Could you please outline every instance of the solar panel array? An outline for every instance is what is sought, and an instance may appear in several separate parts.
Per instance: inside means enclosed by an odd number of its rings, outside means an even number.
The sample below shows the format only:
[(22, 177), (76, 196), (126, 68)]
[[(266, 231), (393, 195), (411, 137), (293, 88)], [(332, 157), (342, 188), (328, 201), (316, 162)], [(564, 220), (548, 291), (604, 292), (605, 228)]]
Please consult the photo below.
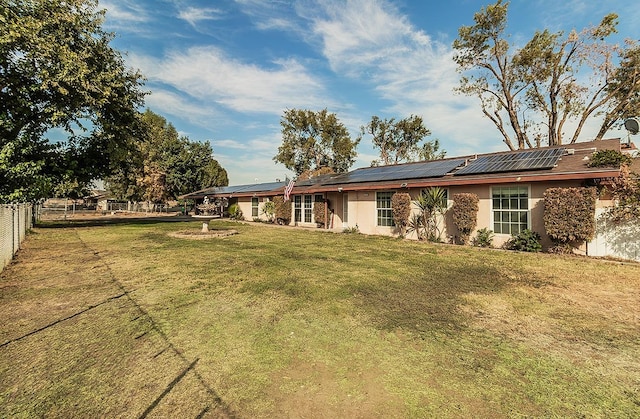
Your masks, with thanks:
[(475, 160), (469, 162), (467, 166), (462, 168), (455, 173), (455, 175), (480, 174), (489, 173), (519, 171), (543, 169), (553, 168), (564, 153), (565, 148), (557, 148), (555, 149), (546, 149), (495, 155), (482, 156)]
[(374, 182), (424, 178), (439, 177), (443, 176), (464, 163), (465, 159), (456, 159), (454, 160), (440, 160), (406, 164), (375, 167), (357, 169), (355, 171), (335, 176), (321, 184), (328, 185), (351, 183)]
[(220, 187), (214, 187), (189, 194), (186, 196), (195, 195), (199, 196), (202, 195), (224, 195), (237, 193), (264, 192), (271, 191), (286, 186), (286, 184), (282, 182), (274, 182), (270, 183), (265, 183), (249, 185), (240, 185)]

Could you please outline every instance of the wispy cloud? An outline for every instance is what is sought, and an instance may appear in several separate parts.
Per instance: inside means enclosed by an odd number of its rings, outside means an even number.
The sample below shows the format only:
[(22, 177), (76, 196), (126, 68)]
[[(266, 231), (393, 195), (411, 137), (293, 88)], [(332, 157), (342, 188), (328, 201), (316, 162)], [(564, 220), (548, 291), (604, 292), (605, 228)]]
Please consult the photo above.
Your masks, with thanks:
[(233, 149), (244, 150), (248, 148), (248, 145), (244, 143), (234, 140), (229, 139), (226, 139), (222, 140), (216, 140), (212, 141), (212, 145), (215, 147), (219, 147), (229, 149)]
[(211, 117), (216, 114), (212, 108), (204, 106), (200, 103), (196, 103), (183, 95), (179, 95), (159, 88), (154, 88), (153, 92), (148, 96), (146, 98), (146, 102), (154, 107), (158, 107), (171, 114), (182, 117), (187, 116), (187, 119), (191, 118), (192, 122), (200, 120), (205, 117)]
[(191, 48), (186, 51), (174, 51), (159, 59), (150, 57), (138, 57), (135, 61), (151, 81), (161, 82), (169, 85), (180, 91), (200, 100), (206, 100), (235, 111), (280, 114), (283, 109), (291, 107), (308, 107), (314, 104), (330, 102), (322, 83), (311, 74), (304, 65), (294, 59), (283, 59), (273, 62), (270, 69), (255, 64), (245, 63), (229, 57), (221, 50), (212, 46)]
[(109, 1), (100, 0), (99, 5), (102, 8), (106, 9), (108, 19), (117, 24), (122, 24), (136, 22), (145, 22), (149, 20), (148, 12), (142, 5), (135, 2), (125, 1), (119, 1), (116, 3)]
[(368, 79), (382, 98), (386, 99), (389, 104), (383, 111), (402, 117), (417, 114), (423, 116), (425, 123), (437, 137), (445, 140), (444, 144), (456, 143), (458, 147), (480, 147), (477, 127), (491, 128), (479, 110), (479, 105), (473, 99), (454, 94), (454, 88), (459, 82), (451, 46), (414, 27), (406, 16), (401, 15), (394, 5), (384, 0), (350, 0), (345, 3), (332, 0), (317, 0), (320, 7), (314, 12), (306, 12), (305, 17), (311, 21), (314, 34), (320, 40), (322, 51), (334, 72), (355, 79)]
[(206, 8), (186, 7), (188, 8), (179, 11), (178, 16), (179, 18), (188, 22), (191, 26), (196, 27), (199, 22), (205, 21), (216, 20), (221, 19), (224, 14), (220, 9), (210, 8)]

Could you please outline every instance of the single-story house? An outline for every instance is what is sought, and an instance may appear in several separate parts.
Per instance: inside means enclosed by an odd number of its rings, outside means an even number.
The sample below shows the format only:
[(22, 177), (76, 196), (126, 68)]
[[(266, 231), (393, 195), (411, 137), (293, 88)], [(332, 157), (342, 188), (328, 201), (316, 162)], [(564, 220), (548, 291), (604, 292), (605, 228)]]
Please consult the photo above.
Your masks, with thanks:
[[(541, 234), (543, 246), (547, 247), (552, 243), (545, 232), (543, 195), (548, 188), (562, 187), (603, 186), (609, 180), (619, 176), (621, 170), (616, 167), (588, 167), (593, 152), (600, 150), (615, 150), (624, 152), (634, 148), (633, 144), (612, 139), (524, 150), (490, 153), (387, 166), (361, 168), (342, 174), (323, 175), (304, 181), (296, 182), (290, 194), (292, 209), (291, 225), (317, 226), (313, 209), (317, 202), (327, 202), (324, 228), (338, 230), (357, 227), (363, 234), (396, 235), (400, 232), (394, 227), (391, 207), (392, 195), (397, 192), (408, 192), (413, 200), (426, 188), (437, 187), (444, 189), (450, 206), (453, 194), (472, 193), (479, 197), (479, 207), (476, 230), (486, 228), (494, 231), (494, 246), (500, 246), (514, 234), (527, 228)], [(285, 193), (286, 182), (272, 183), (208, 189), (183, 196), (193, 199), (202, 199), (205, 195), (210, 199), (226, 198), (238, 203), (246, 219), (263, 218), (261, 204)], [(458, 234), (449, 214), (443, 222), (445, 234), (443, 240), (454, 241)], [(597, 202), (597, 210), (613, 205), (610, 197), (601, 195)], [(581, 250), (589, 254), (588, 244)]]

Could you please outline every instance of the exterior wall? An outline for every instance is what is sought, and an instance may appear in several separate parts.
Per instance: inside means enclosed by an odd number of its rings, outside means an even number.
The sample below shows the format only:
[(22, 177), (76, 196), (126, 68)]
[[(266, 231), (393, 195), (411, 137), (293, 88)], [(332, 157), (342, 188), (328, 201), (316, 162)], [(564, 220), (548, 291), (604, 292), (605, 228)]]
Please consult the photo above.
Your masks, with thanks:
[[(479, 197), (479, 206), (476, 229), (472, 232), (470, 238), (474, 237), (479, 229), (495, 230), (494, 226), (492, 202), (492, 187), (497, 186), (507, 187), (511, 186), (528, 187), (528, 205), (529, 211), (528, 228), (541, 235), (542, 244), (545, 249), (551, 246), (552, 242), (545, 232), (544, 221), (544, 193), (548, 188), (561, 187), (581, 187), (581, 181), (568, 182), (521, 183), (494, 185), (446, 186), (449, 208), (453, 205), (452, 196), (458, 193), (473, 193)], [(343, 192), (330, 192), (325, 195), (329, 202), (329, 228), (335, 231), (341, 231), (345, 228), (357, 227), (361, 233), (365, 234), (393, 236), (399, 233), (396, 227), (377, 226), (376, 191), (348, 191)], [(442, 233), (441, 239), (445, 242), (454, 242), (459, 237), (459, 233), (453, 223), (451, 210), (440, 223)], [(392, 189), (379, 192), (408, 192), (413, 202), (424, 188), (415, 189)], [(508, 234), (494, 234), (493, 247), (500, 247), (512, 236)], [(597, 200), (598, 211), (611, 205), (611, 201), (607, 198)], [(597, 243), (593, 242), (582, 246), (576, 251), (589, 254), (589, 246), (595, 249)], [(295, 223), (293, 218), (290, 225), (316, 226), (315, 222), (311, 223)], [(417, 239), (415, 233), (410, 233), (406, 238)], [(417, 214), (418, 210), (414, 203), (412, 212)], [(292, 196), (292, 219), (294, 215), (293, 197)], [(247, 206), (249, 213), (251, 204), (249, 199)], [(347, 207), (347, 212), (345, 220), (345, 203)], [(634, 246), (633, 252), (638, 252)], [(609, 251), (605, 249), (600, 253)]]
[[(334, 215), (333, 230), (339, 230), (343, 229), (344, 215), (343, 197), (348, 195), (348, 219), (346, 223), (347, 227), (357, 227), (362, 234), (395, 235), (399, 233), (395, 227), (385, 227), (377, 226), (376, 191), (351, 191), (342, 193), (330, 194), (329, 198), (331, 202), (330, 207), (334, 209)], [(529, 228), (541, 235), (542, 243), (545, 248), (553, 244), (545, 232), (544, 223), (544, 193), (548, 188), (557, 187), (581, 187), (579, 180), (574, 182), (551, 182), (531, 184), (505, 184), (499, 186), (519, 186), (528, 188)], [(472, 186), (452, 186), (446, 188), (449, 201), (449, 208), (453, 204), (452, 195), (459, 193), (473, 193), (479, 197), (479, 207), (476, 229), (471, 233), (471, 237), (475, 236), (478, 229), (486, 228), (495, 231), (493, 223), (492, 192), (493, 185), (474, 185)], [(441, 225), (443, 233), (441, 239), (446, 242), (452, 242), (457, 240), (459, 233), (453, 223), (452, 213), (448, 211)], [(512, 236), (508, 234), (495, 234), (493, 243), (495, 247), (500, 247)], [(408, 192), (414, 201), (423, 189), (389, 190), (393, 192), (404, 191)], [(598, 201), (598, 207), (606, 206), (608, 201)], [(406, 237), (416, 239), (415, 234), (411, 233)], [(413, 204), (413, 213), (417, 213), (418, 209)], [(579, 251), (586, 252), (586, 244)]]
[[(529, 183), (515, 184), (505, 184), (499, 186), (526, 186), (529, 190), (529, 229), (540, 234), (543, 247), (548, 248), (552, 243), (545, 231), (544, 222), (544, 193), (548, 188), (563, 187), (581, 187), (579, 180), (574, 182), (551, 182), (528, 184)], [(470, 237), (473, 238), (479, 229), (486, 228), (494, 231), (492, 208), (492, 187), (495, 185), (479, 185), (475, 186), (461, 186), (449, 188), (449, 198), (458, 193), (475, 193), (479, 198), (479, 208), (476, 229), (472, 232)], [(494, 247), (501, 247), (511, 236), (507, 234), (495, 234), (493, 242)], [(447, 230), (449, 235), (456, 237), (460, 234), (453, 224), (451, 213), (447, 215)], [(580, 250), (584, 252), (587, 250), (584, 245)], [(603, 204), (598, 201), (598, 206)]]
[(596, 209), (596, 234), (593, 240), (588, 243), (587, 248), (587, 254), (590, 256), (611, 257), (630, 260), (634, 260), (640, 263), (640, 225), (634, 220), (616, 223), (607, 219), (605, 207)]
[[(339, 210), (337, 218), (338, 222), (334, 222), (334, 229), (351, 228), (357, 227), (360, 232), (364, 234), (386, 235), (390, 236), (398, 233), (394, 227), (387, 227), (377, 226), (376, 195), (376, 191), (351, 191), (341, 193), (342, 198), (338, 197), (338, 206)], [(348, 219), (343, 228), (344, 200), (345, 193), (348, 197)]]
[(252, 197), (238, 197), (237, 202), (243, 215), (245, 220), (252, 221), (254, 218), (257, 218), (263, 221), (267, 221), (267, 216), (263, 214), (263, 204), (273, 198), (267, 197), (261, 197), (257, 197), (258, 201), (258, 213), (257, 217), (252, 216)]

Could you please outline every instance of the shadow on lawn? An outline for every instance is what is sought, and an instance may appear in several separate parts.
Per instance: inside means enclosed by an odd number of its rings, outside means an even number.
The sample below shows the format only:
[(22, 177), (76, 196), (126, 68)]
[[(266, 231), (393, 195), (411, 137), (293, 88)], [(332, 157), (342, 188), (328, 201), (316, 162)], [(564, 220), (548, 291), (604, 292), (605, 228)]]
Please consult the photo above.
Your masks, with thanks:
[(480, 261), (474, 261), (459, 267), (449, 266), (445, 260), (436, 266), (430, 265), (413, 277), (400, 280), (372, 283), (354, 283), (347, 285), (354, 298), (354, 304), (364, 310), (379, 329), (390, 331), (401, 329), (420, 334), (431, 331), (454, 332), (466, 328), (468, 316), (460, 310), (460, 306), (465, 304), (464, 295), (469, 293), (490, 294), (498, 292), (511, 282), (494, 267), (482, 265)]

